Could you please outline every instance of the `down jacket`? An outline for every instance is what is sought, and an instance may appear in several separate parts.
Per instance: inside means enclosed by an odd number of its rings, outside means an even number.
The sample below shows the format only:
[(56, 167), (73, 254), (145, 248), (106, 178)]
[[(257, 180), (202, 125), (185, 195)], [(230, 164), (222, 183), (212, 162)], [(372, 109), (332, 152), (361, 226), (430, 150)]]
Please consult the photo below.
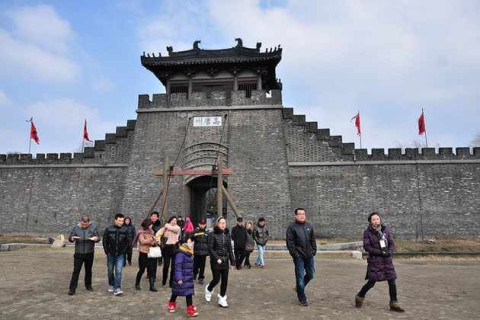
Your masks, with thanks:
[(209, 234), (208, 230), (197, 227), (195, 230), (194, 237), (194, 255), (201, 256), (208, 256), (209, 254), (208, 241)]
[[(193, 259), (191, 253), (183, 250), (183, 245), (177, 252), (175, 256), (174, 271), (174, 280), (173, 282), (172, 293), (178, 296), (194, 295), (193, 265)], [(178, 284), (178, 280), (182, 280), (182, 285)]]
[[(210, 260), (212, 268), (223, 270), (229, 268), (229, 262), (234, 266), (234, 257), (232, 249), (231, 238), (229, 230), (227, 228), (223, 231), (217, 227), (215, 227), (213, 232), (209, 234), (208, 240), (208, 244), (210, 256)], [(222, 259), (222, 263), (218, 264), (218, 259)]]
[(315, 237), (313, 227), (310, 223), (303, 223), (293, 222), (288, 228), (286, 232), (286, 244), (290, 254), (294, 258), (299, 257), (303, 259), (311, 258), (316, 255), (317, 249)]
[(369, 253), (367, 260), (368, 265), (367, 268), (366, 280), (379, 281), (393, 280), (397, 278), (392, 257), (394, 250), (394, 241), (388, 228), (383, 224), (381, 230), (386, 237), (388, 244), (388, 251), (391, 255), (388, 257), (381, 256), (380, 238), (377, 232), (370, 226), (364, 231), (363, 242), (364, 249)]

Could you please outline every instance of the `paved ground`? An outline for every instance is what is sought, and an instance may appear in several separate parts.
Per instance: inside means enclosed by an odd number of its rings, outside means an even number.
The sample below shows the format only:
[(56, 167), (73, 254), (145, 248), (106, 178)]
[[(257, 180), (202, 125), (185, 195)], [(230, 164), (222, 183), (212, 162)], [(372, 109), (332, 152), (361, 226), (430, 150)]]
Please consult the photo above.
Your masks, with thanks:
[[(397, 261), (396, 266), (398, 277), (399, 298), (407, 312), (403, 314), (393, 314), (388, 309), (388, 285), (380, 282), (369, 294), (364, 308), (355, 310), (352, 298), (364, 282), (366, 262), (348, 259), (340, 260), (316, 260), (316, 277), (306, 291), (311, 305), (305, 308), (297, 305), (295, 295), (291, 288), (293, 283), (293, 269), (290, 259), (267, 259), (267, 269), (252, 269), (232, 272), (227, 293), (230, 309), (220, 309), (213, 298), (209, 305), (203, 301), (203, 287), (198, 286), (194, 302), (198, 307), (200, 314), (199, 318), (208, 319), (319, 319), (477, 319), (480, 312), (480, 265), (477, 260), (467, 261)], [(174, 314), (167, 314), (166, 303), (171, 291), (167, 288), (162, 288), (156, 293), (148, 292), (146, 281), (142, 280), (142, 291), (135, 291), (133, 287), (137, 264), (124, 270), (123, 288), (125, 295), (121, 297), (114, 297), (107, 293), (105, 256), (101, 250), (97, 250), (94, 266), (93, 292), (86, 292), (81, 281), (75, 297), (67, 295), (69, 281), (73, 267), (72, 248), (54, 250), (49, 248), (28, 248), (22, 250), (0, 253), (0, 319), (77, 319), (92, 318), (105, 320), (110, 319), (172, 319), (185, 318), (185, 301), (180, 299), (180, 310)], [(209, 271), (206, 279), (210, 279)]]

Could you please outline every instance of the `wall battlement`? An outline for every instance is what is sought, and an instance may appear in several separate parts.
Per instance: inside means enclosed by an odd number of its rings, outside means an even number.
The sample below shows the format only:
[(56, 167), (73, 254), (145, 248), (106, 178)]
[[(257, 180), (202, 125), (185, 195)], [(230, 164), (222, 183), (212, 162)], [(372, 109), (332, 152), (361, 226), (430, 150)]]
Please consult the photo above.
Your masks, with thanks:
[(261, 105), (282, 105), (282, 99), (281, 90), (271, 90), (271, 94), (269, 97), (266, 91), (262, 90), (252, 90), (251, 97), (246, 97), (246, 92), (241, 90), (237, 91), (223, 91), (201, 92), (193, 92), (191, 97), (187, 98), (187, 93), (176, 93), (168, 95), (166, 94), (153, 94), (152, 99), (146, 94), (139, 95), (138, 100), (138, 109), (163, 108), (197, 107), (232, 106)]
[(0, 165), (32, 165), (55, 164), (71, 164), (94, 163), (126, 163), (125, 158), (120, 159), (116, 156), (118, 152), (114, 153), (114, 157), (108, 157), (108, 150), (119, 147), (123, 150), (120, 150), (123, 155), (129, 152), (128, 145), (122, 145), (122, 142), (127, 139), (134, 131), (136, 124), (136, 120), (127, 120), (127, 126), (120, 126), (116, 128), (116, 133), (107, 133), (105, 136), (105, 140), (95, 140), (93, 147), (85, 147), (83, 153), (37, 153), (34, 159), (32, 154), (0, 154)]
[(342, 136), (338, 135), (334, 136), (330, 134), (330, 129), (319, 129), (317, 122), (307, 122), (305, 115), (298, 115), (294, 114), (293, 108), (283, 108), (283, 118), (291, 121), (292, 126), (300, 126), (304, 128), (304, 132), (308, 134), (314, 134), (316, 138), (319, 142), (326, 142), (331, 149), (338, 155), (341, 161), (371, 161), (402, 160), (470, 160), (480, 159), (480, 147), (458, 147), (454, 149), (450, 147), (430, 148), (389, 148), (386, 153), (384, 148), (373, 148), (370, 153), (365, 149), (355, 149), (355, 143), (342, 143)]

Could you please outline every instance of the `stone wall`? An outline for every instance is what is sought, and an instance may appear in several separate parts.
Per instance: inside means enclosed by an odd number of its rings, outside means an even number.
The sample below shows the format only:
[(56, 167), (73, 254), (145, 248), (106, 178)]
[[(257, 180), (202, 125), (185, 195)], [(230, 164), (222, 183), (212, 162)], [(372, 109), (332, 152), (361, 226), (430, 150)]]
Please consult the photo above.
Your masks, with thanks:
[(437, 236), (446, 237), (471, 236), (478, 237), (480, 233), (480, 161), (424, 161), (389, 162), (385, 161), (369, 162), (355, 162), (331, 164), (298, 163), (290, 165), (292, 201), (293, 206), (305, 207), (309, 218), (313, 221), (318, 235), (328, 237), (340, 236), (344, 237), (361, 238), (362, 233), (368, 223), (367, 219), (369, 212), (376, 211), (381, 213), (385, 221), (391, 228), (395, 235), (406, 238), (414, 238), (421, 233), (422, 223), (425, 237)]
[(126, 165), (62, 165), (56, 164), (54, 165), (44, 165), (0, 166), (0, 218), (2, 222), (0, 226), (0, 232), (64, 233), (69, 232), (82, 214), (89, 214), (102, 230), (111, 220), (112, 216), (120, 210), (120, 206), (123, 195), (123, 184)]

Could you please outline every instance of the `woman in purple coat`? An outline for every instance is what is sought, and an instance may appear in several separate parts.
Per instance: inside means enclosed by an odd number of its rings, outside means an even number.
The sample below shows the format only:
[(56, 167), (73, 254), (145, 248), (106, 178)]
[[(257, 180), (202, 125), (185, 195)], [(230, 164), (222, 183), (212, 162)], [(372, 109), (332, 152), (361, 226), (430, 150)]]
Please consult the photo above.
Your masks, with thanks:
[(381, 224), (381, 220), (378, 213), (374, 212), (369, 215), (368, 220), (370, 224), (364, 232), (363, 241), (363, 247), (368, 253), (367, 264), (368, 262), (366, 278), (367, 282), (361, 289), (355, 298), (355, 303), (357, 308), (361, 307), (364, 301), (366, 293), (374, 286), (377, 281), (388, 281), (390, 300), (390, 310), (397, 312), (405, 312), (399, 305), (397, 298), (397, 293), (395, 279), (397, 278), (393, 264), (392, 257), (394, 250), (394, 241), (389, 230), (385, 225)]
[(187, 315), (194, 317), (198, 316), (197, 308), (193, 305), (194, 285), (193, 262), (193, 234), (188, 234), (181, 240), (181, 244), (175, 256), (174, 263), (174, 273), (172, 290), (172, 294), (168, 304), (168, 312), (175, 312), (177, 307), (176, 300), (178, 296), (185, 296), (187, 305)]

